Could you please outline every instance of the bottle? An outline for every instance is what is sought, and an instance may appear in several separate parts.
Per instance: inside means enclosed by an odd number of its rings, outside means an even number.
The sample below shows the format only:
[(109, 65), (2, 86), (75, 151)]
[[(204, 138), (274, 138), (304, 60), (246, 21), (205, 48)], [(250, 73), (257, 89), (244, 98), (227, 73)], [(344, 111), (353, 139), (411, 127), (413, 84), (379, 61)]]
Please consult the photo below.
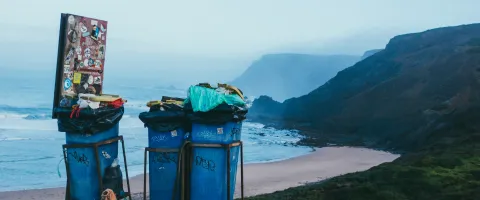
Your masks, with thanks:
[(119, 200), (123, 193), (124, 195), (123, 186), (123, 182), (122, 173), (120, 167), (118, 163), (118, 158), (115, 158), (111, 166), (106, 169), (105, 172), (103, 179), (103, 190), (107, 189), (111, 189), (116, 195)]

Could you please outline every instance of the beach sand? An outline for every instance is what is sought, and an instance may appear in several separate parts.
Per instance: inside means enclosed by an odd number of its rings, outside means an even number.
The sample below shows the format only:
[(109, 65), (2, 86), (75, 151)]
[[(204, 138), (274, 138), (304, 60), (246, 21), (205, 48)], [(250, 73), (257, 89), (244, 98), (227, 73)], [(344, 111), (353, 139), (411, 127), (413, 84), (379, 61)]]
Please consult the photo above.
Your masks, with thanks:
[[(268, 163), (248, 164), (244, 166), (244, 192), (245, 196), (252, 196), (260, 194), (269, 193), (289, 188), (323, 180), (336, 176), (357, 171), (363, 171), (385, 162), (390, 162), (400, 156), (389, 153), (362, 148), (340, 147), (326, 147), (320, 148), (310, 154), (286, 160)], [(0, 193), (0, 200), (64, 200), (65, 188), (52, 188), (48, 189), (28, 190), (19, 191), (3, 192)], [(143, 175), (130, 178), (131, 189), (136, 199), (141, 200), (143, 189)], [(238, 170), (235, 196), (240, 198), (240, 170)]]

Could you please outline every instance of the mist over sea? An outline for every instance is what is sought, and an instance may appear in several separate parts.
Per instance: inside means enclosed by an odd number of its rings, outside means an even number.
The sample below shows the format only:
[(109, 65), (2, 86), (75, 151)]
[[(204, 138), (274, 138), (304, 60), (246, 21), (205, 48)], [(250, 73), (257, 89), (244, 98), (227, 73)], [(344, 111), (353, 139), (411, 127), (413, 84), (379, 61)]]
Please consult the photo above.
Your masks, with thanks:
[[(0, 191), (4, 191), (58, 187), (65, 186), (66, 176), (61, 145), (65, 143), (65, 134), (57, 131), (57, 121), (51, 119), (51, 111), (54, 85), (53, 74), (44, 75), (28, 74), (16, 74), (0, 75)], [(162, 95), (186, 97), (186, 88), (176, 88), (169, 85), (164, 86), (156, 85), (154, 81), (148, 81), (140, 79), (136, 82), (111, 79), (106, 78), (104, 93), (120, 95), (129, 101), (125, 105), (125, 113), (120, 123), (120, 133), (125, 139), (129, 177), (143, 173), (143, 153), (147, 143), (147, 131), (138, 117), (138, 113), (149, 110), (145, 105), (148, 101), (161, 99)], [(242, 139), (245, 145), (244, 159), (246, 163), (252, 163), (267, 162), (286, 159), (306, 154), (311, 151), (312, 148), (292, 145), (301, 138), (296, 131), (282, 130), (276, 130), (272, 128), (264, 128), (263, 124), (245, 122), (242, 129)]]

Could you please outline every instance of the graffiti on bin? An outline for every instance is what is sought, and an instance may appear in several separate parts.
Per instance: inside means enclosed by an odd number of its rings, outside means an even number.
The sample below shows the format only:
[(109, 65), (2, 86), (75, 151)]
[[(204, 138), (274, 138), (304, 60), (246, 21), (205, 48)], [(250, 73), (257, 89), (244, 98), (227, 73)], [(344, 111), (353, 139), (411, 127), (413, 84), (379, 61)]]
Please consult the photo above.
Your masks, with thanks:
[(85, 154), (79, 155), (75, 150), (73, 153), (69, 153), (69, 155), (70, 155), (79, 163), (80, 163), (84, 164), (88, 166), (89, 165), (89, 161), (87, 157), (86, 158)]
[(200, 166), (208, 170), (213, 172), (214, 170), (215, 172), (215, 162), (211, 160), (208, 160), (200, 156), (196, 156), (195, 162), (196, 166)]
[(232, 128), (231, 134), (232, 136), (235, 135), (240, 134), (241, 130), (242, 129), (236, 128)]
[(204, 130), (206, 131), (202, 131), (197, 134), (199, 138), (208, 139), (215, 139), (216, 137), (216, 133), (214, 133)]
[(159, 142), (168, 140), (170, 138), (166, 135), (156, 135), (158, 136), (154, 136), (150, 139), (154, 142)]
[(174, 155), (173, 157), (173, 153), (161, 152), (154, 154), (152, 161), (154, 163), (161, 163), (162, 165), (166, 163), (178, 163)]

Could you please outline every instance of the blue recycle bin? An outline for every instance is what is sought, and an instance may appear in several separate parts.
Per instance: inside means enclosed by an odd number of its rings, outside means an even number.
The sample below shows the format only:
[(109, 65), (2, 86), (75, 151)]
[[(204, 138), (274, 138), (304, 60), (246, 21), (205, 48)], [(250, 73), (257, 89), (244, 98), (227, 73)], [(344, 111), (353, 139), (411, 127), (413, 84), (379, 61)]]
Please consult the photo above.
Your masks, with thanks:
[[(190, 200), (225, 200), (227, 195), (227, 190), (230, 190), (230, 200), (234, 197), (236, 178), (240, 146), (230, 148), (230, 157), (227, 158), (227, 150), (223, 148), (194, 147), (192, 153), (190, 185)], [(192, 121), (192, 127), (191, 142), (194, 143), (221, 144), (228, 144), (241, 139), (241, 135), (242, 121), (230, 121), (222, 124), (216, 123), (204, 123)], [(227, 170), (230, 177), (230, 188), (227, 188)], [(227, 169), (227, 160), (225, 159), (230, 159), (230, 169)]]
[[(149, 152), (149, 189), (150, 199), (155, 200), (172, 200), (173, 191), (175, 186), (175, 182), (177, 177), (177, 166), (179, 160), (178, 157), (178, 152)], [(179, 149), (183, 144), (185, 132), (183, 128), (178, 128), (174, 130), (166, 132), (158, 132), (148, 127), (148, 143), (150, 148), (160, 148)], [(178, 200), (180, 196), (180, 182), (177, 182), (176, 197)]]
[[(100, 146), (98, 152), (100, 160), (100, 163), (97, 163), (94, 148), (67, 148), (67, 159), (70, 171), (69, 178), (69, 182), (70, 196), (72, 200), (98, 199), (101, 192), (99, 187), (100, 185), (98, 177), (97, 166), (99, 164), (101, 171), (101, 177), (103, 177), (106, 169), (112, 165), (114, 159), (118, 157), (118, 141), (116, 142)], [(118, 123), (108, 130), (90, 135), (75, 133), (66, 133), (66, 144), (82, 144), (95, 143), (114, 138), (119, 135), (119, 125)]]
[[(112, 143), (98, 146), (98, 162), (96, 159), (95, 148), (91, 147), (85, 147), (79, 148), (68, 147), (65, 153), (69, 171), (68, 176), (70, 199), (74, 200), (99, 199), (101, 193), (99, 177), (103, 179), (106, 169), (110, 167), (116, 158), (118, 158), (118, 141)], [(81, 109), (76, 115), (72, 114), (72, 109), (68, 108), (58, 108), (54, 111), (58, 114), (58, 130), (65, 133), (66, 145), (77, 144), (89, 144), (96, 143), (117, 137), (119, 136), (119, 124), (124, 112), (124, 108), (103, 107), (95, 110), (89, 109)], [(118, 188), (111, 188), (119, 191), (115, 192), (122, 193), (124, 189)], [(97, 170), (100, 165), (100, 177)]]
[[(180, 149), (184, 143), (186, 131), (185, 128), (185, 116), (183, 110), (154, 110), (149, 112), (142, 112), (139, 117), (145, 124), (148, 129), (148, 147), (162, 149)], [(150, 199), (155, 200), (172, 200), (176, 180), (178, 179), (175, 194), (176, 195), (175, 199), (180, 199), (180, 187), (181, 183), (179, 177), (177, 177), (179, 157), (179, 152), (156, 152), (150, 151), (148, 156), (149, 158), (149, 190)]]

